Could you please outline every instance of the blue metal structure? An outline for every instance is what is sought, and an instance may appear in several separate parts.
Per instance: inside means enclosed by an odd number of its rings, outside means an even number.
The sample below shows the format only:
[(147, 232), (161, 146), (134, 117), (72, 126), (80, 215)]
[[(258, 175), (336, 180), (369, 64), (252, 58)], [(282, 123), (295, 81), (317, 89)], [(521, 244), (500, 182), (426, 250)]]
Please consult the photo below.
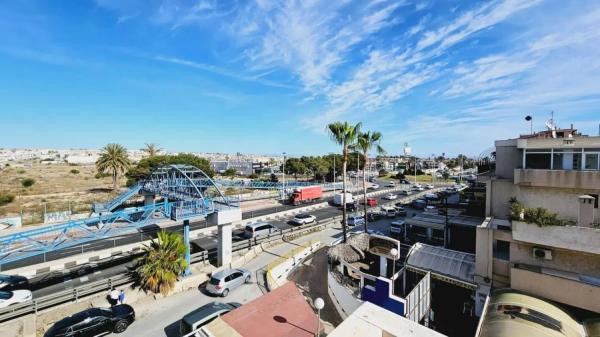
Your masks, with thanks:
[[(155, 169), (147, 179), (139, 182), (126, 191), (107, 203), (99, 203), (92, 205), (95, 216), (22, 232), (0, 237), (0, 264), (6, 263), (84, 243), (125, 233), (168, 219), (182, 221), (205, 216), (225, 208), (238, 207), (234, 202), (223, 194), (220, 188), (238, 188), (283, 190), (285, 186), (281, 183), (237, 180), (213, 180), (201, 170), (193, 166), (181, 165), (170, 165)], [(142, 207), (123, 208), (124, 203), (137, 194), (151, 196), (158, 201)], [(286, 190), (315, 184), (303, 182), (285, 182)], [(325, 184), (324, 189), (333, 188), (333, 184)]]

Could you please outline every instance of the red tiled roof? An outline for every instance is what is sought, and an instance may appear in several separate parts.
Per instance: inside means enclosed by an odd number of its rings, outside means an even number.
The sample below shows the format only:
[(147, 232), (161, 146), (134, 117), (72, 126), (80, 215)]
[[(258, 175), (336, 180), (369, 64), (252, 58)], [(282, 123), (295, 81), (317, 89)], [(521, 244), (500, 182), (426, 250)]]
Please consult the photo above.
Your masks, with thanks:
[[(271, 292), (248, 303), (222, 316), (221, 319), (228, 324), (244, 337), (313, 337), (316, 329), (317, 320), (317, 316), (302, 294), (293, 282), (289, 282)], [(323, 326), (321, 323), (321, 331)]]

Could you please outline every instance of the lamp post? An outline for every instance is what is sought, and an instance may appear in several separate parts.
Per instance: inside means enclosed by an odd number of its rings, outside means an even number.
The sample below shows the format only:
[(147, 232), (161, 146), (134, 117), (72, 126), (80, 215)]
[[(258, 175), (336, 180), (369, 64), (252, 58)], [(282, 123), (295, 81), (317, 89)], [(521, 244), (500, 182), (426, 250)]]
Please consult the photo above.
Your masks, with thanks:
[(336, 157), (334, 153), (333, 156), (333, 192), (335, 196), (336, 191), (335, 186), (336, 188), (336, 172), (335, 159)]
[(317, 328), (315, 334), (317, 337), (320, 335), (320, 313), (321, 309), (323, 309), (325, 304), (323, 299), (319, 297), (314, 300), (314, 305), (317, 310), (318, 315), (317, 318)]
[(282, 185), (282, 200), (285, 200), (285, 166), (286, 156), (286, 152), (283, 152), (283, 162), (282, 169), (283, 167), (282, 174), (283, 172)]
[(395, 281), (393, 278), (395, 274), (395, 262), (399, 252), (398, 251), (396, 248), (392, 248), (390, 251), (390, 253), (393, 257), (392, 262), (393, 267), (392, 282), (392, 294), (394, 294), (394, 289)]

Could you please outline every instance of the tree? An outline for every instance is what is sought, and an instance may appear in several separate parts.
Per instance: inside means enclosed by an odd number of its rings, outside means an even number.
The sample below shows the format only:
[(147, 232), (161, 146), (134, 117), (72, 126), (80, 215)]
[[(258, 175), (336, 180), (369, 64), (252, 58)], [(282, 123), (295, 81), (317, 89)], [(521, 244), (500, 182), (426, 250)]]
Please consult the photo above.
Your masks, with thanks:
[(96, 162), (96, 167), (99, 173), (109, 173), (112, 175), (113, 185), (113, 190), (117, 190), (117, 181), (119, 174), (123, 174), (131, 165), (127, 151), (125, 147), (119, 144), (113, 143), (106, 145), (102, 150), (100, 156)]
[(271, 173), (269, 180), (271, 182), (278, 182), (278, 177), (273, 173)]
[(342, 158), (343, 188), (343, 196), (342, 200), (343, 206), (342, 210), (343, 212), (342, 226), (343, 236), (343, 243), (345, 243), (347, 238), (347, 222), (346, 199), (347, 188), (346, 181), (346, 174), (348, 158), (348, 152), (350, 147), (355, 144), (356, 140), (361, 128), (362, 124), (358, 122), (355, 126), (346, 122), (335, 122), (327, 125), (327, 130), (332, 140), (337, 144), (342, 146)]
[(442, 176), (444, 180), (448, 180), (448, 179), (450, 175), (448, 172), (444, 171), (442, 174)]
[[(382, 136), (380, 132), (376, 131), (372, 132), (369, 131), (365, 132), (360, 132), (357, 138), (356, 146), (355, 144), (354, 148), (359, 151), (361, 151), (364, 160), (363, 173), (363, 194), (364, 216), (364, 230), (367, 234), (367, 223), (368, 219), (367, 214), (367, 201), (366, 168), (367, 163), (368, 159), (368, 153), (374, 148), (378, 154), (384, 154), (386, 151), (382, 148), (380, 144)], [(359, 170), (357, 167), (357, 174)]]
[(223, 176), (231, 176), (231, 177), (235, 176), (237, 172), (236, 169), (232, 168), (229, 168), (224, 171)]
[(183, 165), (190, 165), (198, 168), (208, 175), (210, 177), (214, 176), (214, 172), (208, 160), (193, 154), (184, 153), (180, 153), (176, 155), (157, 155), (153, 157), (148, 157), (140, 160), (136, 166), (129, 169), (127, 173), (128, 180), (127, 184), (132, 185), (137, 181), (145, 179), (149, 177), (152, 171), (161, 166), (180, 164)]
[(158, 147), (158, 144), (152, 143), (147, 143), (146, 142), (145, 147), (146, 148), (140, 149), (148, 155), (148, 157), (153, 157), (157, 156), (160, 151), (163, 150)]
[(187, 262), (185, 258), (186, 247), (181, 236), (176, 233), (167, 232), (162, 230), (158, 232), (157, 239), (153, 239), (149, 245), (144, 247), (145, 255), (137, 262), (136, 271), (140, 285), (144, 290), (148, 290), (154, 293), (168, 294), (172, 289), (179, 275), (184, 271), (187, 266)]
[(297, 175), (300, 174), (304, 174), (307, 172), (307, 168), (303, 161), (297, 158), (289, 158), (286, 160), (285, 167), (285, 173), (288, 174), (292, 174), (294, 175), (294, 179), (297, 180)]
[(26, 178), (22, 180), (21, 183), (23, 187), (28, 188), (35, 184), (35, 180), (32, 178)]

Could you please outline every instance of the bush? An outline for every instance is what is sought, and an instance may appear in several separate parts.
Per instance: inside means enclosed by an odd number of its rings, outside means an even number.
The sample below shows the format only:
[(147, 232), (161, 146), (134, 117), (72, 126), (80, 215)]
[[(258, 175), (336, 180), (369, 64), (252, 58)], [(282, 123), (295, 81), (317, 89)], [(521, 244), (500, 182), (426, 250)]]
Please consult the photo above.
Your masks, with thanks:
[(96, 173), (94, 177), (97, 179), (100, 179), (105, 178), (110, 176), (110, 174), (108, 173)]
[(380, 169), (382, 170), (379, 170), (379, 177), (382, 177), (387, 175), (388, 173), (389, 172), (384, 169)]
[(14, 201), (15, 196), (10, 194), (0, 194), (0, 206), (2, 206), (10, 203), (13, 201)]
[(70, 170), (70, 173), (73, 174), (79, 174), (80, 172), (80, 171), (76, 169), (74, 169)]
[(237, 172), (234, 168), (228, 168), (228, 169), (224, 171), (223, 176), (235, 176)]
[(566, 224), (564, 220), (558, 218), (558, 213), (551, 212), (546, 209), (542, 207), (530, 208), (526, 208), (523, 204), (519, 202), (514, 197), (509, 200), (511, 205), (509, 219), (514, 220), (523, 221), (527, 223), (534, 223), (540, 227), (551, 226), (562, 226)]
[(24, 174), (26, 171), (23, 169), (21, 169), (16, 172), (19, 174)]
[(28, 188), (35, 184), (35, 180), (32, 178), (26, 178), (22, 180), (21, 183), (23, 187)]
[(395, 177), (396, 179), (403, 180), (406, 178), (404, 174), (400, 172), (398, 172)]

